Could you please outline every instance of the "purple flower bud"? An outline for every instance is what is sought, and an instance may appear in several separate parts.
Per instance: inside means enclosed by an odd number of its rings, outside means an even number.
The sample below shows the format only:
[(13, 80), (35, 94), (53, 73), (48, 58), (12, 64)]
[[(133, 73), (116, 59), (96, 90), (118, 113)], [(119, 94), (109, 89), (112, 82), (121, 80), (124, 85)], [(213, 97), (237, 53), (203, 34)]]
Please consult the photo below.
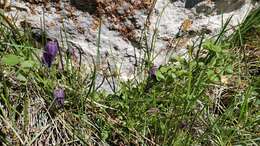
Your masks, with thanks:
[(156, 68), (158, 67), (154, 65), (149, 71), (149, 77), (154, 80), (156, 80), (156, 72), (158, 68)]
[(188, 128), (188, 124), (186, 122), (182, 122), (179, 124), (179, 128), (183, 129), (187, 129)]
[(64, 105), (65, 95), (64, 89), (58, 88), (56, 90), (55, 88), (53, 95), (55, 99), (58, 104), (63, 106)]
[(77, 59), (76, 50), (73, 48), (69, 48), (67, 51), (67, 56), (70, 56), (73, 60), (74, 61), (78, 60)]
[(43, 63), (49, 67), (51, 67), (52, 63), (54, 60), (57, 54), (58, 50), (59, 47), (58, 42), (57, 40), (52, 40), (47, 42), (45, 47), (44, 50), (42, 59)]
[(70, 48), (68, 49), (67, 50), (67, 55), (69, 56), (73, 56), (77, 53), (75, 53), (75, 49), (74, 48)]

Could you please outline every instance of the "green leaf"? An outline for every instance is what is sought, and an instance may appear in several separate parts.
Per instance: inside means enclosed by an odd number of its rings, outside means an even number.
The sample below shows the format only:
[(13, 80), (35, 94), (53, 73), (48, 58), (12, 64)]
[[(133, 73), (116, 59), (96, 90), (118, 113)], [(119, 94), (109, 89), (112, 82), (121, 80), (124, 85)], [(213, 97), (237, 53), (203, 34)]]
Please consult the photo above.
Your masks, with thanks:
[(226, 68), (226, 72), (230, 74), (234, 73), (233, 72), (233, 68), (232, 65), (228, 65)]
[(157, 71), (156, 73), (156, 77), (158, 80), (165, 79), (165, 78), (162, 73), (163, 72)]
[(171, 77), (174, 79), (178, 78), (177, 77), (175, 73), (171, 73)]
[(169, 69), (168, 67), (161, 67), (160, 70), (162, 73), (166, 73)]
[(222, 52), (220, 51), (222, 50), (221, 47), (215, 44), (214, 43), (212, 40), (208, 40), (204, 42), (206, 43), (203, 44), (203, 48), (208, 49), (206, 50), (212, 51), (216, 53)]
[(187, 71), (185, 70), (180, 70), (176, 72), (176, 75), (179, 77), (185, 75), (186, 75)]
[(213, 70), (209, 70), (208, 69), (207, 74), (209, 77), (215, 75), (215, 74)]
[(20, 81), (27, 81), (27, 80), (23, 75), (19, 73), (17, 76), (17, 79)]
[(260, 99), (257, 99), (256, 101), (256, 105), (260, 105)]
[(20, 57), (15, 55), (7, 55), (3, 57), (2, 60), (4, 64), (12, 66), (16, 65), (20, 63)]
[(210, 75), (210, 80), (213, 82), (217, 82), (221, 79), (218, 78), (220, 77), (216, 75), (212, 75), (211, 77)]
[(28, 60), (21, 63), (21, 68), (32, 68), (35, 64), (35, 62), (31, 60)]

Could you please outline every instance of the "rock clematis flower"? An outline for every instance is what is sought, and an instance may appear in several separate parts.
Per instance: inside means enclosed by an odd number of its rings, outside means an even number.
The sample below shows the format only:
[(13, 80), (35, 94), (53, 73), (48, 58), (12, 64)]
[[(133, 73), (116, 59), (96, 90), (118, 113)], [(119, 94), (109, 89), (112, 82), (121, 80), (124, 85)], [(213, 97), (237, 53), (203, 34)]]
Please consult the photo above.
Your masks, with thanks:
[(149, 76), (148, 77), (147, 84), (146, 82), (145, 92), (148, 92), (157, 81), (157, 77), (156, 73), (158, 69), (159, 68), (155, 65), (153, 65), (150, 69), (148, 73)]
[(158, 68), (155, 64), (149, 71), (149, 76), (152, 80), (156, 80), (157, 79), (156, 76), (156, 72)]
[(44, 50), (42, 58), (43, 63), (49, 67), (50, 68), (58, 52), (59, 47), (58, 42), (57, 40), (52, 40), (47, 42), (45, 47)]
[(64, 89), (60, 88), (58, 88), (54, 90), (53, 95), (55, 99), (56, 103), (57, 103), (62, 106), (64, 105), (65, 95)]
[(76, 62), (77, 62), (77, 60), (76, 49), (72, 48), (67, 49), (67, 53), (66, 51), (68, 57), (69, 55), (73, 61)]

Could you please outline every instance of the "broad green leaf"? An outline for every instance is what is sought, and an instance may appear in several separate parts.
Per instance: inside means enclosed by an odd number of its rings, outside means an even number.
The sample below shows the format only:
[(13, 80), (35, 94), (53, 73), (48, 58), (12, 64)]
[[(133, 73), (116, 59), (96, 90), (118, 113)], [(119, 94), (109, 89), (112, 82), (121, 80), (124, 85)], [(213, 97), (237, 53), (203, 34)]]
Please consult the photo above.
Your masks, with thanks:
[(35, 64), (35, 62), (31, 60), (28, 60), (21, 63), (21, 68), (30, 68), (34, 66)]
[(260, 105), (260, 99), (257, 99), (256, 101), (256, 105)]
[(175, 73), (171, 73), (171, 77), (174, 79), (177, 78), (176, 74)]
[(166, 73), (169, 69), (168, 67), (161, 67), (160, 70), (162, 73)]
[(177, 76), (181, 76), (186, 75), (187, 71), (185, 70), (180, 70), (176, 72), (176, 74)]
[(209, 40), (207, 41), (203, 44), (204, 49), (205, 48), (206, 49), (214, 52), (217, 53), (221, 52), (222, 48), (221, 50), (221, 47), (215, 44), (210, 40)]
[(209, 77), (215, 75), (215, 74), (213, 70), (209, 70), (208, 69), (207, 74)]
[(159, 71), (156, 72), (156, 77), (158, 80), (165, 79), (165, 78), (161, 72)]
[(226, 68), (226, 72), (230, 74), (234, 73), (233, 72), (233, 68), (232, 65), (228, 65)]
[(20, 57), (15, 55), (7, 55), (3, 57), (2, 60), (4, 64), (12, 66), (16, 65), (20, 63)]
[(219, 80), (219, 76), (215, 75), (212, 75), (211, 77), (210, 75), (210, 80), (214, 82), (218, 82), (220, 79)]
[(27, 80), (23, 75), (19, 73), (17, 76), (17, 79), (21, 81), (27, 81)]

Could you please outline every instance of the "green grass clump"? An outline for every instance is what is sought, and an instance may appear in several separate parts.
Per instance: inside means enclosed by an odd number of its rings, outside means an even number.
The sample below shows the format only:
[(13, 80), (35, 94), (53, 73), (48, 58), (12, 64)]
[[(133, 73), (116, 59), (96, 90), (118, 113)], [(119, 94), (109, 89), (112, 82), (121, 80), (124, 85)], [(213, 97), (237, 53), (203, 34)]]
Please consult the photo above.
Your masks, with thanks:
[[(59, 51), (59, 55), (50, 69), (41, 64), (40, 53), (42, 49), (37, 48), (29, 32), (20, 30), (11, 23), (5, 23), (5, 17), (1, 14), (0, 37), (1, 60), (0, 65), (0, 145), (35, 145), (39, 144), (48, 145), (159, 145), (260, 145), (260, 139), (260, 106), (259, 91), (260, 80), (257, 73), (252, 74), (252, 62), (255, 62), (247, 47), (255, 38), (251, 30), (259, 25), (260, 22), (254, 20), (260, 16), (257, 9), (251, 13), (232, 35), (228, 37), (224, 35), (229, 21), (223, 25), (223, 30), (216, 38), (206, 39), (202, 36), (199, 44), (188, 47), (188, 52), (186, 57), (181, 56), (170, 59), (168, 63), (159, 67), (153, 77), (146, 74), (151, 65), (151, 54), (144, 54), (148, 59), (144, 64), (140, 64), (144, 80), (134, 79), (118, 83), (117, 90), (110, 94), (97, 90), (96, 82), (99, 71), (99, 47), (97, 47), (97, 59), (92, 68), (80, 63), (80, 68), (74, 62), (71, 55), (66, 55), (65, 47)], [(58, 105), (53, 96), (53, 92), (57, 87), (65, 90), (65, 105)], [(254, 69), (257, 70), (258, 64), (254, 64)], [(99, 32), (98, 46), (101, 39)], [(65, 67), (59, 68), (62, 63)], [(260, 32), (257, 28), (255, 33)]]

